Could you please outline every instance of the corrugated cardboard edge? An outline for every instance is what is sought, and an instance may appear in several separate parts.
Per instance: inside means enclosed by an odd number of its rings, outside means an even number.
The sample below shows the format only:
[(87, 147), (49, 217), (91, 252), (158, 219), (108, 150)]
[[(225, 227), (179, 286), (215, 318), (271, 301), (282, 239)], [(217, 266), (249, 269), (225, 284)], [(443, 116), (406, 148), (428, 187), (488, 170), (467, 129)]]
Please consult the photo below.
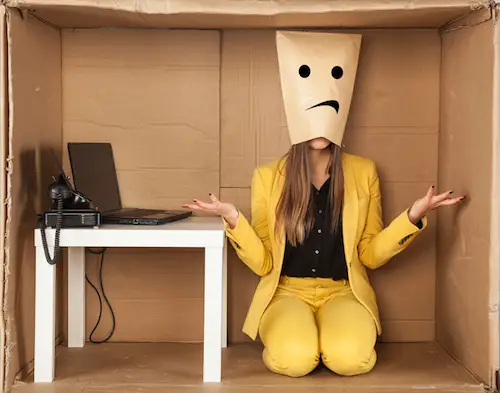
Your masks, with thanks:
[(6, 11), (4, 21), (6, 31), (4, 44), (5, 44), (4, 52), (6, 69), (6, 78), (5, 87), (7, 90), (8, 115), (7, 126), (5, 130), (6, 137), (2, 140), (6, 141), (5, 149), (2, 149), (8, 153), (4, 161), (6, 165), (5, 169), (6, 177), (6, 191), (4, 207), (5, 211), (5, 230), (2, 279), (2, 309), (3, 313), (2, 318), (2, 325), (4, 329), (3, 337), (4, 341), (3, 349), (4, 355), (4, 378), (3, 391), (10, 391), (7, 385), (6, 376), (8, 374), (9, 362), (8, 356), (9, 352), (7, 345), (9, 333), (7, 326), (6, 299), (7, 278), (8, 274), (10, 250), (10, 234), (12, 218), (12, 166), (13, 160), (12, 153), (13, 149), (12, 142), (13, 127), (12, 92), (11, 63), (11, 44), (12, 46), (8, 19), (10, 15)]
[(469, 7), (473, 4), (483, 4), (487, 5), (490, 1), (452, 0), (393, 0), (389, 1), (365, 0), (345, 0), (329, 1), (321, 0), (299, 1), (262, 0), (258, 1), (252, 0), (213, 0), (209, 1), (197, 0), (143, 0), (139, 2), (134, 0), (4, 0), (5, 4), (10, 7), (22, 8), (39, 7), (86, 7), (147, 14), (176, 14), (185, 13), (218, 14), (251, 15), (274, 15), (286, 13), (319, 13), (336, 11), (340, 12), (408, 10), (444, 8), (460, 8)]
[(5, 258), (4, 249), (6, 222), (6, 206), (4, 202), (6, 201), (6, 170), (5, 166), (6, 162), (7, 124), (7, 82), (6, 57), (7, 53), (6, 48), (6, 15), (4, 6), (0, 5), (0, 106), (0, 235), (0, 275), (1, 279), (0, 284), (0, 363), (0, 386), (4, 386), (5, 380), (6, 357), (5, 348), (6, 339), (4, 309), (3, 305), (4, 297), (4, 274)]
[(490, 341), (491, 348), (490, 355), (491, 356), (490, 363), (492, 366), (490, 386), (497, 389), (500, 389), (498, 385), (498, 375), (500, 367), (500, 315), (499, 311), (500, 303), (500, 245), (498, 241), (500, 238), (500, 108), (500, 27), (499, 23), (500, 11), (500, 1), (496, 0), (496, 5), (493, 10), (496, 21), (494, 29), (494, 63), (493, 86), (493, 112), (492, 159), (492, 185), (490, 243)]

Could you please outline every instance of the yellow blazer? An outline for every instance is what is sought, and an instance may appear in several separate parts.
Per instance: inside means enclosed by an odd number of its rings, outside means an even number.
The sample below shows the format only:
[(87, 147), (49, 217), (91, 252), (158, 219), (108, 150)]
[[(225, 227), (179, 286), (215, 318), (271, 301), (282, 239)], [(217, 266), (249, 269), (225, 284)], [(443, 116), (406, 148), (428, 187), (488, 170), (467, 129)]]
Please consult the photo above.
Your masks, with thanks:
[[(402, 213), (387, 227), (383, 228), (379, 178), (374, 162), (368, 159), (344, 153), (342, 157), (345, 188), (343, 208), (343, 232), (345, 253), (349, 280), (353, 293), (371, 314), (376, 324), (379, 336), (382, 331), (375, 293), (369, 282), (366, 268), (374, 269), (383, 265), (407, 247), (412, 241), (427, 225), (427, 218), (423, 219), (419, 228), (408, 219), (408, 209)], [(231, 229), (224, 220), (226, 233), (239, 258), (254, 272), (261, 277), (246, 318), (243, 330), (253, 341), (257, 337), (260, 320), (276, 290), (281, 273), (285, 247), (285, 233), (275, 235), (276, 209), (283, 188), (285, 172), (284, 159), (256, 168), (253, 175), (251, 190), (251, 206), (252, 220), (251, 225), (240, 211), (235, 228)]]

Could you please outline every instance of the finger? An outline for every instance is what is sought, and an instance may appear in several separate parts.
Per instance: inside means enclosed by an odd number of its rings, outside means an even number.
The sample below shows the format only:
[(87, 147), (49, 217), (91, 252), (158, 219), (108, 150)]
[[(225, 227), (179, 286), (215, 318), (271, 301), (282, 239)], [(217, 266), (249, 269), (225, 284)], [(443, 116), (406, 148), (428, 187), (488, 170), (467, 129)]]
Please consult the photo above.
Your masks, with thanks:
[(192, 210), (204, 210), (201, 207), (196, 204), (192, 203), (187, 203), (182, 205), (181, 206), (181, 207), (186, 208)]
[(434, 196), (432, 200), (432, 203), (435, 204), (439, 203), (443, 201), (451, 199), (450, 198), (452, 194), (453, 196), (453, 190), (448, 190), (448, 191)]
[(466, 198), (463, 196), (461, 197), (449, 198), (440, 202), (435, 205), (435, 209), (436, 208), (443, 206), (451, 206), (459, 203), (463, 201)]
[(197, 208), (206, 209), (208, 205), (209, 206), (213, 205), (212, 204), (201, 201), (197, 199), (193, 199), (193, 202), (183, 204), (182, 206), (193, 208)]
[(195, 199), (194, 200), (194, 201), (197, 205), (203, 209), (210, 211), (212, 211), (216, 209), (216, 207), (213, 203), (209, 203), (205, 202)]
[(426, 197), (430, 197), (429, 198), (433, 196), (435, 191), (435, 186), (433, 185), (431, 186), (430, 186), (427, 192)]
[(218, 201), (218, 200), (216, 196), (214, 194), (210, 193), (209, 194), (210, 198), (212, 202), (213, 203), (219, 202)]

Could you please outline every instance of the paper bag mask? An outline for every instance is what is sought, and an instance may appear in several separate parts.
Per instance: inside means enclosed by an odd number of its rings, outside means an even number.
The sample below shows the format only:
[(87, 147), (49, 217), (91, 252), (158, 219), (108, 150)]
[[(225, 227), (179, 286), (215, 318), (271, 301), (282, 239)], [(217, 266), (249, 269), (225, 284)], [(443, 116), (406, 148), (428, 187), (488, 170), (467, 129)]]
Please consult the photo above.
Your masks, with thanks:
[(292, 145), (304, 142), (316, 138), (323, 137), (335, 144), (341, 146), (350, 107), (356, 76), (361, 40), (361, 35), (355, 34), (322, 33), (310, 32), (278, 32), (276, 34), (276, 41), (282, 93), (290, 137)]

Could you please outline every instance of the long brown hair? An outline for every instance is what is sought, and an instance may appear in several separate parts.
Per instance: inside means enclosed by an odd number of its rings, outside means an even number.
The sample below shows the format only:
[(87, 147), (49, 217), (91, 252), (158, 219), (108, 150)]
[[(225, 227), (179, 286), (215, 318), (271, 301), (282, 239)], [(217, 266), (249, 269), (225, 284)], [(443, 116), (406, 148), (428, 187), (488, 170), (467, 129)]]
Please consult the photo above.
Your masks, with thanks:
[[(284, 187), (276, 211), (276, 231), (284, 230), (287, 239), (293, 247), (303, 242), (314, 226), (315, 209), (314, 200), (311, 196), (311, 174), (308, 154), (309, 148), (307, 142), (293, 145), (286, 155)], [(330, 183), (328, 203), (331, 216), (331, 231), (337, 231), (340, 222), (344, 188), (344, 181), (340, 147), (332, 143), (329, 147), (331, 154), (327, 170), (330, 175)]]

